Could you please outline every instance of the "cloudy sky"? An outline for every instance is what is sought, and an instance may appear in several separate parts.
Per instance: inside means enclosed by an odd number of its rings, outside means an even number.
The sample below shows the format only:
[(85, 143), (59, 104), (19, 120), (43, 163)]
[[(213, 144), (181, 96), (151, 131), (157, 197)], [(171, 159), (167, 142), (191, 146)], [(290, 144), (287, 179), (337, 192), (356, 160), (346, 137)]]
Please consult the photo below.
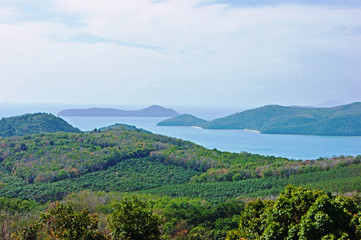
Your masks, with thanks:
[(0, 0), (0, 103), (139, 104), (143, 105), (158, 104), (166, 106), (182, 105), (209, 106), (253, 106), (269, 104), (296, 105), (312, 105), (329, 100), (336, 100), (345, 103), (361, 100), (361, 0), (275, 0), (116, 0)]

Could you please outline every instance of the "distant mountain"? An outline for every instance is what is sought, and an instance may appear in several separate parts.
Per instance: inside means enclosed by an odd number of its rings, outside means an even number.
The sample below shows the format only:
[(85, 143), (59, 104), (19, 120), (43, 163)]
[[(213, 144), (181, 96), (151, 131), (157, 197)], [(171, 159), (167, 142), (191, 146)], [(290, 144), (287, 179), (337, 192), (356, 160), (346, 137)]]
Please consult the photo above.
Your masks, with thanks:
[(198, 126), (207, 122), (206, 120), (201, 119), (189, 114), (184, 114), (180, 115), (170, 119), (167, 119), (158, 123), (157, 122), (157, 126)]
[(314, 107), (323, 107), (321, 108), (328, 107), (334, 107), (338, 106), (345, 105), (345, 104), (339, 101), (335, 100), (330, 100), (314, 105)]
[(75, 128), (62, 119), (51, 114), (43, 113), (37, 113), (33, 114), (25, 114), (25, 115), (6, 118), (2, 118), (0, 121), (0, 136), (3, 137), (17, 136), (21, 136), (40, 133), (68, 132), (72, 132), (77, 133), (81, 132), (79, 129)]
[(295, 105), (291, 105), (288, 107), (299, 108), (315, 108), (315, 106), (305, 106)]
[(250, 110), (245, 111), (211, 121), (200, 125), (204, 128), (211, 129), (251, 129), (260, 131), (261, 133), (278, 134), (293, 134), (316, 135), (349, 136), (361, 136), (361, 102), (330, 108), (313, 108), (287, 107), (275, 105), (270, 105)]
[(117, 117), (115, 116), (124, 117), (172, 117), (180, 115), (174, 110), (155, 105), (154, 105), (147, 108), (139, 110), (122, 110), (111, 108), (100, 108), (78, 109), (70, 109), (64, 110), (58, 113), (58, 116), (73, 116), (96, 117)]

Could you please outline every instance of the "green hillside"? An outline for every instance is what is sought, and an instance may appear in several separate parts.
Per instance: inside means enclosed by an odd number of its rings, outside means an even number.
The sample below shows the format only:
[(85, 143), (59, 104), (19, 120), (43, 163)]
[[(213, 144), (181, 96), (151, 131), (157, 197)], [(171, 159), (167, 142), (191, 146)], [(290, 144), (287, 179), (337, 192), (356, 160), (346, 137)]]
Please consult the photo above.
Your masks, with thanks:
[(275, 105), (270, 105), (238, 113), (222, 118), (217, 119), (203, 124), (201, 126), (208, 129), (248, 129), (257, 130), (263, 133), (274, 134), (294, 134), (317, 135), (344, 136), (361, 136), (361, 103), (355, 103), (347, 105), (331, 108), (313, 108), (291, 107), (287, 107)]
[[(163, 223), (157, 225), (164, 239), (226, 239), (228, 233), (243, 236), (239, 225), (242, 214), (247, 214), (245, 203), (258, 197), (275, 198), (290, 184), (306, 187), (312, 190), (322, 190), (332, 193), (353, 195), (356, 201), (360, 200), (361, 184), (361, 157), (343, 156), (327, 159), (296, 161), (277, 157), (246, 153), (232, 153), (207, 149), (191, 142), (156, 134), (127, 125), (118, 124), (89, 132), (75, 133), (58, 132), (0, 138), (0, 231), (1, 237), (5, 239), (33, 239), (34, 234), (39, 234), (37, 239), (48, 239), (46, 234), (55, 234), (49, 239), (81, 239), (79, 231), (71, 232), (66, 226), (75, 228), (80, 224), (93, 224), (92, 227), (78, 227), (91, 231), (89, 237), (83, 239), (114, 239), (108, 232), (115, 231), (112, 222), (119, 218), (114, 217), (120, 204), (130, 207), (138, 206), (136, 212), (145, 211), (160, 217)], [(76, 234), (68, 238), (63, 234)], [(62, 224), (68, 220), (70, 224)], [(359, 224), (355, 219), (354, 224)], [(135, 194), (139, 197), (133, 198)]]
[(42, 133), (67, 132), (79, 133), (81, 131), (78, 129), (73, 127), (62, 119), (51, 114), (43, 113), (37, 113), (33, 114), (27, 114), (20, 116), (9, 117), (7, 118), (2, 118), (0, 121), (0, 137), (21, 136)]
[(157, 126), (198, 126), (207, 122), (206, 120), (201, 119), (189, 114), (184, 114), (168, 119), (164, 120), (158, 123), (157, 122)]
[[(129, 192), (149, 190), (153, 193), (171, 191), (170, 195), (178, 196), (177, 189), (189, 186), (194, 189), (198, 186), (207, 186), (213, 184), (221, 189), (231, 184), (258, 184), (257, 188), (252, 187), (250, 191), (241, 191), (244, 187), (230, 191), (211, 191), (205, 195), (204, 191), (198, 195), (181, 190), (183, 196), (197, 197), (201, 196), (212, 202), (216, 202), (241, 195), (248, 195), (264, 191), (266, 196), (269, 192), (268, 181), (282, 181), (275, 185), (284, 186), (290, 183), (297, 183), (290, 180), (296, 176), (305, 177), (311, 174), (318, 176), (335, 171), (340, 171), (345, 168), (351, 170), (353, 166), (360, 166), (360, 156), (301, 161), (295, 161), (277, 157), (246, 153), (236, 153), (222, 152), (215, 149), (210, 150), (190, 142), (155, 134), (126, 125), (118, 125), (86, 133), (57, 133), (37, 134), (19, 137), (1, 138), (0, 143), (1, 148), (0, 155), (1, 169), (0, 180), (1, 184), (0, 195), (10, 197), (17, 197), (44, 202), (51, 200), (59, 200), (71, 192), (89, 189), (95, 191), (112, 191)], [(346, 191), (358, 191), (359, 185), (349, 184)], [(346, 172), (345, 175), (331, 180), (336, 181), (355, 175)], [(223, 198), (213, 197), (220, 193)], [(355, 172), (359, 173), (359, 168), (356, 168)], [(340, 185), (336, 190), (342, 190)], [(267, 183), (263, 188), (262, 182)], [(339, 176), (335, 172), (332, 176)], [(276, 193), (280, 188), (271, 193)], [(307, 181), (300, 184), (308, 184)]]

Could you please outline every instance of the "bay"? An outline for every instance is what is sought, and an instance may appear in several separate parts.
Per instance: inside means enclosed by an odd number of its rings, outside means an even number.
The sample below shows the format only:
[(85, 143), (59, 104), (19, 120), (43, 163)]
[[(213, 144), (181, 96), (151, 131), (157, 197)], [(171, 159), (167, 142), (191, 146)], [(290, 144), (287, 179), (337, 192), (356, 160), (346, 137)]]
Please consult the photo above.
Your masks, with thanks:
[[(239, 153), (244, 151), (257, 154), (281, 157), (286, 157), (292, 159), (317, 159), (321, 157), (346, 156), (350, 155), (355, 156), (361, 154), (361, 137), (320, 136), (261, 134), (253, 132), (241, 130), (210, 130), (191, 127), (163, 127), (155, 125), (166, 118), (123, 117), (62, 117), (70, 124), (84, 131), (89, 131), (98, 128), (109, 126), (116, 123), (122, 123), (132, 125), (155, 133), (169, 136), (191, 141), (210, 149), (215, 148), (219, 150)], [(0, 104), (0, 117), (6, 117), (28, 113), (43, 112), (52, 113), (55, 115), (61, 110), (68, 108), (82, 108), (91, 107), (90, 105), (74, 106), (75, 105), (33, 104)], [(219, 109), (213, 112), (208, 109), (202, 112), (200, 108), (183, 108), (181, 113), (190, 113), (208, 120), (230, 114), (239, 110), (225, 109)], [(140, 106), (128, 106), (117, 107), (121, 109), (140, 109)]]
[(132, 125), (155, 133), (169, 136), (191, 141), (210, 149), (215, 148), (219, 150), (239, 153), (244, 151), (257, 154), (290, 158), (291, 159), (317, 159), (321, 157), (330, 157), (343, 155), (346, 156), (355, 156), (361, 154), (361, 137), (323, 136), (263, 134), (242, 130), (211, 130), (192, 127), (172, 127), (157, 126), (155, 125), (166, 118), (123, 117), (63, 117), (66, 121), (82, 130), (87, 131), (117, 123), (122, 123)]

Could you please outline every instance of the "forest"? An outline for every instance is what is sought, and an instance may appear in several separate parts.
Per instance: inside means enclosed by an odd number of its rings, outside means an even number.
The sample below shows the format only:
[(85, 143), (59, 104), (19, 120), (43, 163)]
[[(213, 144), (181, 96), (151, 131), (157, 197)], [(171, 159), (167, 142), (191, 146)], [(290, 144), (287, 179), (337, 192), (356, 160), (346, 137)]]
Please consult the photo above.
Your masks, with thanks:
[(0, 137), (22, 136), (27, 135), (39, 133), (60, 132), (74, 132), (78, 133), (81, 132), (79, 129), (75, 128), (62, 119), (51, 114), (45, 113), (37, 113), (33, 114), (25, 114), (25, 115), (9, 117), (0, 119)]
[[(230, 239), (360, 239), (361, 169), (361, 156), (341, 156), (332, 158), (302, 161), (256, 154), (223, 152), (216, 149), (207, 149), (191, 142), (156, 134), (127, 125), (119, 124), (87, 132), (44, 132), (22, 136), (0, 137), (0, 235), (4, 239)], [(346, 229), (340, 220), (349, 222)], [(138, 229), (141, 224), (145, 229)]]

